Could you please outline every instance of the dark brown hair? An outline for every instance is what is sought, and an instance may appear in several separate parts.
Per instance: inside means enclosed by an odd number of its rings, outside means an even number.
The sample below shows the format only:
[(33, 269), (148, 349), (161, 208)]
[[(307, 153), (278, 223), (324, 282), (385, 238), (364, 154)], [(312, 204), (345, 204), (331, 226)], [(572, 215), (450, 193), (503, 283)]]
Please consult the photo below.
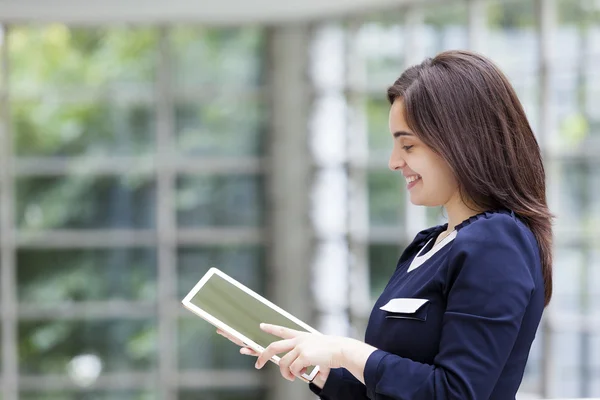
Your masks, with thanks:
[(480, 55), (465, 51), (446, 51), (406, 70), (387, 92), (390, 105), (397, 99), (403, 100), (408, 125), (424, 143), (446, 160), (457, 179), (461, 197), (481, 210), (504, 208), (511, 210), (525, 222), (533, 233), (538, 243), (545, 285), (545, 305), (549, 303), (552, 293), (552, 215), (547, 206), (544, 168), (540, 149), (519, 99), (505, 75), (488, 59)]

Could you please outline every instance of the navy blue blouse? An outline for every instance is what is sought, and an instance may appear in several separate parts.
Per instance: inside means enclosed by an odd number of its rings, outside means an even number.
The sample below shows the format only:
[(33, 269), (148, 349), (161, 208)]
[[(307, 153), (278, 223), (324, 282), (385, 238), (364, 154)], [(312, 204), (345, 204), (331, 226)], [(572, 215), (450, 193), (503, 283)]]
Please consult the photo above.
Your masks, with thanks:
[(544, 308), (544, 285), (537, 241), (529, 228), (510, 210), (499, 210), (479, 214), (457, 225), (455, 238), (437, 250), (417, 268), (408, 270), (415, 257), (428, 253), (439, 234), (447, 228), (447, 224), (421, 231), (403, 253), (393, 275), (374, 307), (366, 331), (365, 342), (377, 348), (367, 361), (364, 372), (364, 385), (345, 369), (332, 369), (323, 390), (310, 383), (310, 389), (324, 400), (353, 400), (478, 399), (514, 399), (522, 378), (526, 363)]

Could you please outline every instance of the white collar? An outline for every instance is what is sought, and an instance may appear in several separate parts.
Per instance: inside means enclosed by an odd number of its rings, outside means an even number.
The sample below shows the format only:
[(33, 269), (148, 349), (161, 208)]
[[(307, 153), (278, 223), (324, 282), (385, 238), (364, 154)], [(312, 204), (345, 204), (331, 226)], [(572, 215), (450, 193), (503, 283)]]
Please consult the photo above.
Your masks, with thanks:
[(417, 254), (412, 261), (407, 271), (410, 272), (415, 269), (419, 267), (435, 254), (437, 252), (447, 244), (451, 242), (455, 238), (457, 234), (457, 230), (455, 230), (448, 235), (438, 243), (431, 248), (425, 255), (421, 255), (421, 253), (427, 246), (433, 238), (429, 240)]

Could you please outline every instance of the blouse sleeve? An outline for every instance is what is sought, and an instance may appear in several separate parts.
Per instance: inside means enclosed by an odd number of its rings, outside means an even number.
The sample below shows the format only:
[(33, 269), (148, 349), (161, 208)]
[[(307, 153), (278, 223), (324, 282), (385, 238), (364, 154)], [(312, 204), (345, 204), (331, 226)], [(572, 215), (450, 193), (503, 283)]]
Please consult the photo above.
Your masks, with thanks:
[(323, 400), (368, 400), (365, 385), (353, 376), (350, 372), (343, 368), (336, 369), (332, 369), (322, 390), (314, 384), (309, 384), (310, 390)]

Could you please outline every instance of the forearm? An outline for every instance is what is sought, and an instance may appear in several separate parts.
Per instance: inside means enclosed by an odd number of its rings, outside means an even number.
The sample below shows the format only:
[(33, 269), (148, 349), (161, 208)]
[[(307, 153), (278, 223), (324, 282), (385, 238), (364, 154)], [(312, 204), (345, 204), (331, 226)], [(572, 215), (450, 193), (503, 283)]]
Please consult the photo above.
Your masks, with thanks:
[(363, 384), (365, 383), (364, 374), (365, 366), (370, 355), (378, 349), (361, 341), (353, 339), (349, 339), (344, 345), (342, 349), (342, 367), (346, 369)]

